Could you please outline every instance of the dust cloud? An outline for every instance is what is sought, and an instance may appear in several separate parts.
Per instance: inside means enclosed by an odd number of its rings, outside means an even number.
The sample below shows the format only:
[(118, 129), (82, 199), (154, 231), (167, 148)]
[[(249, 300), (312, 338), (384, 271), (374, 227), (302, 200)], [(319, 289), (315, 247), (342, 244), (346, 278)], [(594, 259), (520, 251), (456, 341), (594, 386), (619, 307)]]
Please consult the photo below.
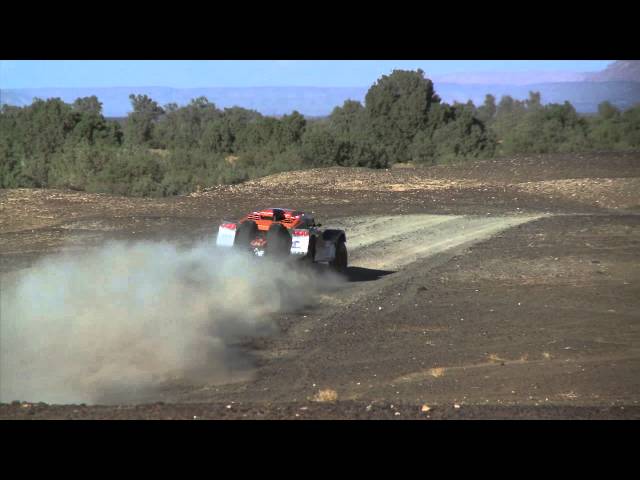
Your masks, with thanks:
[(0, 294), (0, 402), (19, 400), (52, 403), (121, 403), (157, 400), (162, 388), (178, 382), (222, 383), (250, 378), (252, 370), (250, 357), (236, 345), (244, 339), (277, 333), (274, 314), (299, 307), (311, 301), (319, 289), (340, 283), (339, 278), (327, 272), (321, 273), (218, 248), (212, 242), (203, 242), (189, 248), (180, 248), (169, 243), (146, 242), (130, 243), (118, 242), (75, 254), (61, 254), (46, 258), (11, 280), (3, 279)]

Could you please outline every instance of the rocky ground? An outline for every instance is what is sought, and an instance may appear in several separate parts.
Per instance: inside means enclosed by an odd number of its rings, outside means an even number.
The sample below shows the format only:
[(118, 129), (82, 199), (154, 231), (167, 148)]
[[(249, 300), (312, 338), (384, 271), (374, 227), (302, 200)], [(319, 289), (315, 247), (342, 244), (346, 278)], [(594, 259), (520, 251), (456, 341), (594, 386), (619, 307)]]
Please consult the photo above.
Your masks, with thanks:
[(601, 154), (522, 157), (427, 168), (395, 168), (381, 171), (339, 168), (283, 173), (243, 184), (202, 190), (189, 196), (161, 199), (135, 199), (68, 191), (19, 189), (0, 191), (0, 267), (4, 281), (43, 257), (62, 251), (78, 251), (112, 240), (165, 240), (185, 246), (215, 234), (217, 223), (262, 206), (286, 206), (313, 211), (320, 221), (346, 229), (351, 266), (339, 288), (321, 292), (305, 308), (273, 315), (278, 333), (262, 338), (247, 339), (240, 346), (254, 368), (250, 378), (231, 382), (186, 382), (162, 385), (137, 405), (124, 401), (108, 405), (48, 405), (31, 398), (0, 404), (0, 418), (225, 418), (344, 418), (445, 419), (464, 418), (640, 418), (640, 268), (640, 154)]

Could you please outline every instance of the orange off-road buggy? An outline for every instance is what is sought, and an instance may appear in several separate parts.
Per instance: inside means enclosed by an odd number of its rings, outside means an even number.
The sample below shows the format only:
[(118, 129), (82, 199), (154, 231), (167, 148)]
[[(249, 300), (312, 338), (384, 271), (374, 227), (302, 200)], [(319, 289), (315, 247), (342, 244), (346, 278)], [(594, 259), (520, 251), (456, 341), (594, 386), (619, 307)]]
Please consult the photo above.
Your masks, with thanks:
[(316, 224), (313, 216), (304, 212), (285, 208), (269, 208), (263, 210), (255, 211), (245, 216), (237, 222), (223, 222), (219, 227), (216, 245), (223, 247), (232, 247), (242, 251), (249, 251), (257, 256), (288, 257), (299, 258), (312, 263), (321, 262), (326, 262), (334, 269), (343, 273), (347, 267), (347, 259), (346, 236), (344, 231), (339, 229), (321, 229), (321, 224)]

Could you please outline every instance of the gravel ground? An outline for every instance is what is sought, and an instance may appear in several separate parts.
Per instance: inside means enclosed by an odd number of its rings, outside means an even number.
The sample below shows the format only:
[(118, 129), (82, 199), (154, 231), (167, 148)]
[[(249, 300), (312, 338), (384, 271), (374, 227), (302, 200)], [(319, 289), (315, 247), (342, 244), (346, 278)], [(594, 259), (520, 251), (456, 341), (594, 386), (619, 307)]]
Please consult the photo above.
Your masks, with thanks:
[(53, 190), (0, 190), (0, 279), (5, 283), (44, 256), (102, 245), (106, 240), (165, 240), (185, 247), (214, 234), (218, 222), (261, 206), (288, 206), (311, 210), (324, 224), (342, 226), (347, 230), (351, 267), (337, 288), (318, 291), (311, 302), (296, 310), (273, 313), (274, 335), (245, 339), (236, 346), (253, 369), (251, 377), (231, 383), (177, 382), (159, 385), (138, 405), (118, 401), (100, 405), (48, 405), (29, 398), (27, 403), (0, 403), (0, 419), (47, 418), (316, 419), (434, 419), (515, 418), (636, 419), (640, 397), (640, 272), (637, 266), (640, 259), (640, 154), (604, 154), (556, 155), (514, 158), (452, 166), (377, 171), (340, 168), (280, 174), (240, 185), (227, 186), (169, 199), (136, 199)]

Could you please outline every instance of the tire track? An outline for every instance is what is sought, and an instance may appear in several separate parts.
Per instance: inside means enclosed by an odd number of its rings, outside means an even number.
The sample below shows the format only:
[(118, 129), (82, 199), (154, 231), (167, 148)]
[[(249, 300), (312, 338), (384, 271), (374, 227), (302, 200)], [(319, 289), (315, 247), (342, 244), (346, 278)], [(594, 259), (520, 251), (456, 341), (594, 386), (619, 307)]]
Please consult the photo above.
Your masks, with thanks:
[(357, 218), (342, 218), (339, 225), (346, 230), (351, 265), (365, 268), (385, 270), (400, 268), (419, 259), (432, 256), (454, 248), (473, 244), (486, 239), (504, 230), (541, 218), (544, 215), (509, 216), (489, 218), (474, 216), (432, 215), (407, 215)]

